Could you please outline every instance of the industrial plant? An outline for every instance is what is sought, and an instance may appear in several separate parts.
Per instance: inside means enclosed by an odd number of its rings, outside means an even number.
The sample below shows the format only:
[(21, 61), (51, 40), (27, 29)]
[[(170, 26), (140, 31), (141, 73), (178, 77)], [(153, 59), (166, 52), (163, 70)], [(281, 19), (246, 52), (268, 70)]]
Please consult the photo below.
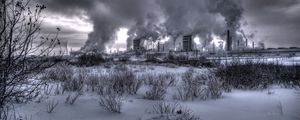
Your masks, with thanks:
[[(196, 36), (191, 34), (181, 36), (180, 40), (177, 45), (170, 46), (170, 45), (166, 46), (166, 41), (165, 43), (159, 42), (161, 41), (152, 42), (149, 48), (149, 44), (145, 44), (147, 41), (147, 39), (136, 39), (132, 41), (133, 49), (129, 49), (126, 51), (121, 53), (115, 53), (113, 57), (122, 58), (125, 56), (129, 58), (133, 56), (141, 58), (141, 57), (147, 59), (147, 57), (154, 58), (159, 58), (164, 57), (170, 55), (179, 55), (183, 57), (185, 61), (194, 60), (193, 61), (202, 59), (204, 57), (208, 59), (213, 61), (218, 60), (228, 60), (244, 58), (251, 59), (257, 59), (282, 58), (282, 59), (291, 57), (300, 56), (300, 47), (293, 47), (285, 48), (281, 47), (277, 48), (267, 48), (263, 45), (259, 46), (259, 43), (255, 43), (254, 41), (249, 41), (245, 35), (243, 35), (243, 39), (237, 41), (233, 36), (231, 30), (226, 30), (226, 39), (222, 41), (224, 47), (217, 46), (215, 43), (210, 44), (206, 44), (201, 48), (195, 46), (197, 46), (194, 40)], [(175, 47), (176, 49), (172, 48)]]

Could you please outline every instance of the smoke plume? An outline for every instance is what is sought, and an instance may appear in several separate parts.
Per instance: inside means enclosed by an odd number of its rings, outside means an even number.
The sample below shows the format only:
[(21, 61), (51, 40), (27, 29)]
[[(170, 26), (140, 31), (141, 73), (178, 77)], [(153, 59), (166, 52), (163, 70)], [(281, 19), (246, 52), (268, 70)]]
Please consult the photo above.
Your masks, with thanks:
[(243, 12), (242, 4), (240, 0), (83, 0), (48, 0), (44, 2), (52, 12), (57, 12), (66, 15), (77, 15), (84, 14), (88, 16), (90, 21), (94, 24), (94, 31), (88, 35), (88, 40), (82, 48), (82, 50), (94, 50), (103, 51), (106, 45), (112, 43), (116, 36), (116, 32), (122, 27), (125, 27), (129, 29), (128, 33), (129, 37), (127, 41), (127, 47), (131, 46), (132, 40), (137, 39), (153, 40), (154, 41), (161, 39), (168, 36), (174, 41), (183, 35), (190, 34), (196, 35), (200, 37), (202, 41), (211, 42), (211, 34), (222, 36), (228, 28), (234, 33), (240, 29), (240, 22)]

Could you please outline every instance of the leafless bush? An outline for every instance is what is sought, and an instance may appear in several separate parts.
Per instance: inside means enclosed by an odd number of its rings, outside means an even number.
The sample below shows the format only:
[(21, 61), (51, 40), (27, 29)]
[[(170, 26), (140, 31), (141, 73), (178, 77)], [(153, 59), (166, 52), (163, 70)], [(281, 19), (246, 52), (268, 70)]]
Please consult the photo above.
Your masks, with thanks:
[(79, 68), (76, 73), (77, 74), (76, 78), (82, 81), (86, 81), (86, 80), (89, 76), (89, 71), (87, 69), (83, 68)]
[(99, 101), (99, 105), (105, 109), (105, 110), (116, 113), (121, 113), (122, 101), (123, 100), (122, 96), (115, 94), (109, 94), (101, 96), (100, 95)]
[(210, 74), (208, 74), (207, 77), (208, 81), (207, 82), (207, 91), (209, 95), (210, 98), (215, 99), (220, 98), (222, 94), (222, 83), (218, 77), (217, 77), (212, 73)]
[(287, 86), (294, 85), (298, 85), (300, 73), (296, 71), (300, 71), (300, 66), (286, 66), (278, 64), (269, 63), (265, 63), (260, 61), (253, 61), (249, 60), (244, 62), (242, 61), (236, 60), (232, 62), (219, 67), (219, 68), (214, 71), (217, 76), (220, 77), (223, 83), (223, 87), (229, 90), (232, 88), (245, 89), (264, 89), (268, 87), (269, 85), (274, 84), (282, 84)]
[(9, 116), (9, 107), (7, 106), (2, 106), (4, 107), (0, 108), (0, 119), (3, 120), (8, 120)]
[(62, 82), (63, 91), (81, 91), (83, 88), (89, 76), (88, 71), (85, 69), (80, 69), (77, 71), (77, 75), (70, 77), (69, 78), (64, 80), (63, 82), (62, 80), (63, 84)]
[(66, 103), (73, 105), (77, 99), (78, 99), (81, 94), (82, 93), (78, 92), (75, 94), (69, 94), (66, 99), (65, 102)]
[(23, 115), (17, 114), (15, 110), (13, 110), (15, 109), (7, 106), (5, 107), (4, 108), (0, 110), (0, 116), (1, 120), (32, 120), (32, 116), (28, 117), (27, 115)]
[(98, 84), (95, 89), (96, 93), (100, 95), (110, 94), (112, 90), (111, 90), (109, 86), (106, 86), (109, 84)]
[[(98, 75), (94, 75), (90, 76), (91, 78), (92, 79), (88, 79), (88, 86), (94, 87), (94, 92), (95, 92), (100, 95), (105, 95), (115, 93), (113, 88), (112, 85), (113, 87), (113, 82), (111, 81), (110, 74), (100, 74)], [(93, 83), (95, 83), (94, 85), (90, 85)]]
[(166, 86), (175, 86), (176, 84), (176, 79), (175, 74), (171, 73), (167, 73), (157, 74), (156, 74), (149, 73), (145, 74), (138, 76), (138, 80), (139, 79), (145, 83), (143, 84), (150, 85), (150, 86), (156, 84), (157, 80), (158, 79), (162, 79), (160, 80), (166, 81), (164, 82), (168, 85)]
[(201, 78), (199, 77), (195, 77), (194, 75), (194, 71), (195, 70), (191, 69), (186, 72), (182, 74), (182, 86), (180, 86), (177, 90), (178, 94), (175, 97), (175, 99), (186, 100), (192, 100), (200, 96), (200, 95), (203, 91), (203, 87), (202, 86), (204, 83), (205, 82), (198, 78)]
[(141, 75), (137, 78), (142, 81), (143, 81), (145, 85), (153, 85), (154, 84), (156, 79), (157, 79), (157, 75), (156, 74), (148, 73), (146, 74)]
[(153, 105), (153, 112), (154, 114), (158, 114), (159, 116), (151, 118), (154, 120), (163, 120), (161, 119), (170, 120), (200, 120), (199, 118), (195, 116), (191, 110), (187, 108), (183, 108), (183, 107), (176, 103), (170, 103), (160, 102), (160, 103)]
[(57, 106), (58, 106), (59, 102), (57, 101), (58, 100), (52, 99), (48, 101), (47, 104), (47, 111), (48, 113), (52, 113)]
[(107, 77), (103, 77), (107, 80), (106, 82), (113, 91), (114, 92), (120, 94), (128, 93), (131, 94), (136, 94), (136, 93), (140, 87), (142, 83), (143, 82), (137, 79), (136, 80), (136, 75), (131, 71), (116, 71), (109, 73)]
[(45, 95), (50, 95), (52, 92), (54, 86), (47, 84), (45, 86), (44, 84), (43, 91)]
[(182, 85), (178, 88), (177, 89), (177, 93), (174, 97), (175, 99), (184, 100), (184, 101), (189, 100), (193, 100), (196, 98), (198, 98), (204, 100), (209, 98), (214, 99), (218, 98), (221, 96), (222, 92), (222, 85), (218, 77), (217, 77), (212, 73), (198, 73), (196, 76), (195, 73), (193, 70), (189, 70), (183, 74), (182, 77)]
[(131, 71), (120, 71), (116, 70), (118, 71), (114, 71), (107, 73), (109, 74), (93, 75), (89, 77), (88, 78), (88, 86), (91, 86), (99, 95), (112, 94), (119, 94), (121, 95), (125, 93), (130, 94), (136, 94), (138, 90), (141, 86), (142, 85), (142, 81), (138, 79), (137, 78), (135, 74)]
[(88, 75), (85, 82), (86, 82), (87, 86), (89, 87), (87, 88), (91, 88), (93, 93), (99, 85), (101, 78), (101, 76), (96, 74), (90, 74), (92, 75)]
[(158, 79), (162, 79), (167, 82), (167, 85), (170, 86), (175, 86), (176, 84), (176, 78), (175, 74), (171, 73), (164, 73), (166, 74), (162, 74), (158, 75)]
[(60, 63), (62, 64), (57, 64), (57, 65), (44, 71), (42, 79), (48, 80), (63, 81), (70, 79), (72, 79), (74, 72), (72, 68), (68, 65), (64, 63)]
[(78, 78), (73, 77), (70, 79), (66, 80), (62, 83), (63, 91), (81, 91), (84, 85), (84, 81), (82, 79), (78, 79)]
[(163, 80), (165, 79), (158, 79), (154, 80), (152, 84), (151, 83), (150, 88), (146, 93), (144, 97), (145, 99), (154, 100), (163, 100), (167, 91), (168, 86), (166, 82), (166, 81)]
[(63, 94), (63, 91), (60, 83), (56, 84), (56, 87), (54, 92), (56, 95)]

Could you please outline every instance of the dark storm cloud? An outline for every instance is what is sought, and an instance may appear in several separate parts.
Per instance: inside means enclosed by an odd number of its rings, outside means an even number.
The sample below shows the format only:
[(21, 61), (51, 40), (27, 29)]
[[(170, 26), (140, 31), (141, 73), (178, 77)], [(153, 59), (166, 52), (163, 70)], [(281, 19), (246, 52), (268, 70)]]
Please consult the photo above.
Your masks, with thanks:
[(244, 0), (245, 12), (245, 17), (249, 23), (249, 26), (257, 30), (256, 36), (253, 40), (260, 41), (264, 41), (268, 47), (283, 47), (296, 46), (294, 47), (300, 46), (300, 33), (299, 35), (300, 27), (300, 13), (299, 15), (300, 9), (300, 0)]

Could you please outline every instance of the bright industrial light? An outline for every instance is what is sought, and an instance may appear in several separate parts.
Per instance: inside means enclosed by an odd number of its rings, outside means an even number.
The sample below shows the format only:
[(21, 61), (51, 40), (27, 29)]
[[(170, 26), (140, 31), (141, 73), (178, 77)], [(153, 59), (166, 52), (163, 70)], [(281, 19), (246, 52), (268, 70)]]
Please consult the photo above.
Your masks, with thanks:
[(114, 42), (117, 44), (126, 44), (127, 42), (127, 38), (130, 36), (126, 33), (130, 30), (127, 28), (120, 28), (118, 32), (117, 30), (117, 40)]

